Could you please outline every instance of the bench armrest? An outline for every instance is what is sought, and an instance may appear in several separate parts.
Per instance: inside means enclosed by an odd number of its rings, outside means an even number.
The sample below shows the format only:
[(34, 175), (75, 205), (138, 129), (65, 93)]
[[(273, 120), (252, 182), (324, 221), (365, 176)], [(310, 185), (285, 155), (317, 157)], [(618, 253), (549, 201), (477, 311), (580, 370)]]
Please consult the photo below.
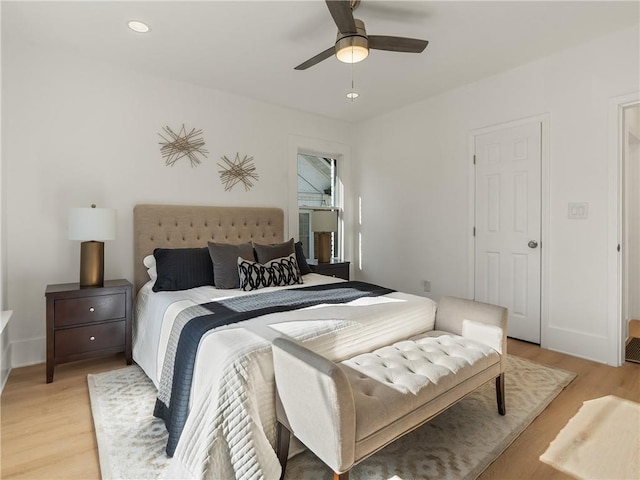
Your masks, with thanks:
[(507, 342), (506, 338), (507, 330), (508, 310), (504, 307), (456, 297), (443, 297), (438, 304), (435, 322), (435, 329), (453, 333), (476, 340), (488, 345), (501, 354), (501, 370), (504, 371), (507, 348)]
[(287, 338), (279, 337), (273, 341), (273, 352), (276, 386), (280, 404), (277, 407), (278, 420), (283, 424), (304, 444), (336, 472), (341, 472), (350, 467), (354, 462), (355, 431), (356, 427), (354, 399), (350, 384), (345, 374), (335, 363), (320, 355)]

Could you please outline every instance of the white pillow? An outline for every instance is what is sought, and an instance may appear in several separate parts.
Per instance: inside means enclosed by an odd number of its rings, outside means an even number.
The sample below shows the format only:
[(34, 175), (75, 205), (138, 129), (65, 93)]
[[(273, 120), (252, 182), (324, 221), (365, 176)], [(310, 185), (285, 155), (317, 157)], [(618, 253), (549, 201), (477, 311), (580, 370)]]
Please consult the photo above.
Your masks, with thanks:
[(148, 255), (143, 259), (143, 263), (147, 268), (147, 272), (150, 278), (150, 279), (155, 281), (157, 278), (157, 274), (155, 257), (152, 255)]

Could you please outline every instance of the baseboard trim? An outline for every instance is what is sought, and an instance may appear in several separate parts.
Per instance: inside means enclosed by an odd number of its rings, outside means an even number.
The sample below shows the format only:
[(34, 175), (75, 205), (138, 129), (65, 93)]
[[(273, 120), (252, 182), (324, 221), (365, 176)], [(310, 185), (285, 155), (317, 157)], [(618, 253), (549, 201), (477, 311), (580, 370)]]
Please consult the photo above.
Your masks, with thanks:
[(607, 361), (607, 350), (602, 346), (607, 344), (608, 338), (603, 336), (587, 334), (575, 331), (559, 328), (550, 327), (546, 336), (547, 344), (544, 348), (561, 353), (604, 364), (610, 364)]
[(46, 350), (46, 340), (43, 336), (42, 338), (36, 338), (11, 342), (11, 364), (13, 368), (26, 366), (43, 363), (45, 362), (46, 358), (45, 354)]

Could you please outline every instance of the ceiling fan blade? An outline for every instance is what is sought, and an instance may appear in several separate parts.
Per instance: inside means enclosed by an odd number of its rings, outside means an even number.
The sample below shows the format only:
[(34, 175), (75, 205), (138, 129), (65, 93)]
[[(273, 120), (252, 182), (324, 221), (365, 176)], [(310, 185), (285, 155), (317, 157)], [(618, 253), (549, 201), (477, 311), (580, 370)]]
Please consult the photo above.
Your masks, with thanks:
[(369, 47), (373, 49), (390, 51), (416, 53), (421, 53), (427, 46), (429, 42), (425, 40), (415, 39), (410, 38), (389, 36), (369, 35), (368, 38)]
[(357, 33), (356, 27), (349, 0), (326, 0), (326, 3), (335, 23), (337, 26), (340, 33)]
[(304, 70), (330, 57), (335, 54), (335, 47), (333, 46), (299, 65), (295, 67), (295, 70)]

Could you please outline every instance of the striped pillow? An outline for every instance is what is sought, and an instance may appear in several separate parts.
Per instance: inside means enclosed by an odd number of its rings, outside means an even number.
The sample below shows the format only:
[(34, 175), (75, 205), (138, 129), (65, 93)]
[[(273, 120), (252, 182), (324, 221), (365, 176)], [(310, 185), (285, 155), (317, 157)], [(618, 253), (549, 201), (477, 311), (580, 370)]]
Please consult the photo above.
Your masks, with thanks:
[(177, 248), (173, 249), (155, 248), (154, 253), (157, 273), (157, 277), (152, 288), (153, 292), (166, 291), (176, 291), (189, 289), (207, 285), (214, 285), (214, 274), (212, 261), (207, 247), (202, 248)]

